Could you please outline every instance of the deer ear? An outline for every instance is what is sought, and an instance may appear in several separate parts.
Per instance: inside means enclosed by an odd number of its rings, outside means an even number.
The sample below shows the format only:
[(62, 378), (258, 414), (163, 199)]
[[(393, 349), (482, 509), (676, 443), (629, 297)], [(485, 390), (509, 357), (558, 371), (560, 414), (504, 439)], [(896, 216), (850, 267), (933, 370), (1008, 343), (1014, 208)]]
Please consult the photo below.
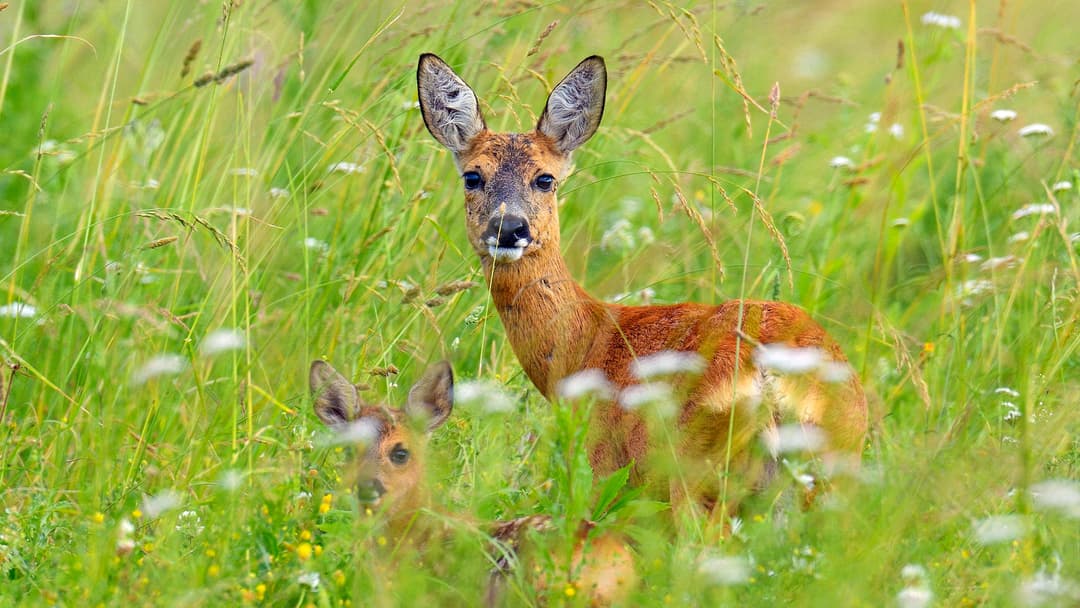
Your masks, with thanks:
[(314, 398), (314, 409), (319, 418), (327, 425), (332, 427), (344, 425), (354, 420), (359, 413), (359, 397), (356, 387), (351, 383), (328, 363), (321, 360), (317, 360), (312, 363), (309, 375), (310, 390)]
[(607, 77), (605, 64), (602, 57), (594, 55), (584, 60), (569, 73), (551, 92), (537, 126), (538, 131), (554, 140), (561, 153), (568, 154), (588, 140), (596, 131), (601, 121), (604, 109)]
[(449, 363), (443, 361), (434, 365), (427, 370), (421, 379), (416, 382), (410, 390), (404, 410), (409, 418), (426, 420), (426, 431), (431, 431), (445, 423), (453, 410), (453, 376), (452, 369)]
[(444, 61), (434, 54), (426, 53), (420, 56), (417, 69), (418, 97), (425, 125), (434, 138), (458, 156), (465, 151), (475, 136), (486, 128), (475, 93)]

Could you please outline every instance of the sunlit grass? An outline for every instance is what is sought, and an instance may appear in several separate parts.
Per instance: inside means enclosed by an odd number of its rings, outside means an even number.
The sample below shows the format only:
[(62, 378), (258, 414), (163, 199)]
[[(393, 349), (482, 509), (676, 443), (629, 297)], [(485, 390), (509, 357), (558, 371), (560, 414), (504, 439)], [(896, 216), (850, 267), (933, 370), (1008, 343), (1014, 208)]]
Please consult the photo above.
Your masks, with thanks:
[[(1078, 298), (1078, 117), (1073, 4), (958, 3), (578, 4), (140, 3), (116, 0), (102, 4), (12, 2), (0, 12), (0, 306), (0, 604), (477, 605), (494, 555), (480, 525), (456, 522), (447, 541), (413, 556), (359, 509), (348, 488), (348, 449), (330, 444), (307, 396), (307, 365), (322, 357), (367, 389), (365, 399), (401, 404), (412, 381), (434, 360), (451, 360), (459, 380), (495, 383), (511, 411), (463, 402), (429, 448), (434, 517), (457, 513), (481, 522), (545, 512), (558, 523), (552, 552), (566, 547), (580, 518), (595, 517), (606, 486), (587, 469), (582, 412), (547, 404), (524, 377), (488, 300), (478, 262), (464, 238), (461, 186), (449, 155), (426, 134), (416, 104), (414, 64), (421, 51), (438, 52), (477, 89), (492, 129), (531, 129), (549, 88), (584, 56), (602, 54), (611, 71), (604, 125), (576, 155), (576, 171), (560, 191), (564, 255), (573, 274), (598, 297), (630, 303), (716, 302), (739, 295), (789, 300), (810, 310), (842, 344), (871, 393), (877, 420), (859, 475), (806, 513), (770, 495), (748, 502), (737, 526), (721, 541), (706, 538), (694, 522), (673, 522), (664, 505), (628, 494), (598, 525), (633, 538), (641, 580), (633, 604), (880, 605), (1075, 604), (1080, 596), (1080, 537), (1074, 501), (1080, 451)], [(586, 601), (554, 563), (533, 561), (550, 575), (549, 604)], [(520, 573), (506, 591), (511, 603), (538, 601)], [(780, 83), (777, 115), (768, 117), (773, 83)]]

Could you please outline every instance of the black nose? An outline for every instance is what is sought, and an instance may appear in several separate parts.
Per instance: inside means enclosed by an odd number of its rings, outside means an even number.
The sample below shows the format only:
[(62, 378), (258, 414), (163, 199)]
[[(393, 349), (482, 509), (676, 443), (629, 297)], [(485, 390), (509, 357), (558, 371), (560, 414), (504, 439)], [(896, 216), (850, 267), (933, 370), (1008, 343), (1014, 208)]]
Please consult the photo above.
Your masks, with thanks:
[(531, 237), (527, 220), (521, 216), (496, 214), (492, 217), (484, 234), (486, 244), (503, 248), (523, 247), (529, 244)]
[(387, 491), (382, 483), (377, 479), (372, 479), (368, 480), (362, 480), (357, 483), (357, 498), (363, 502), (373, 502), (379, 499)]

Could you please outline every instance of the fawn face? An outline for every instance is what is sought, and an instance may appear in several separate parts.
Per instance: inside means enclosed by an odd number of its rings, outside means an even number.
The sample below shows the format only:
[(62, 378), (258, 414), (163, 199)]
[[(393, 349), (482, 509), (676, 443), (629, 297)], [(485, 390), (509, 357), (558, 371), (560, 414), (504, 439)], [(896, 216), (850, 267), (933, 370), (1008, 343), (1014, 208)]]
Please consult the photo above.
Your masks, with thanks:
[(328, 426), (365, 444), (356, 464), (356, 487), (358, 499), (372, 507), (382, 507), (391, 518), (409, 519), (424, 503), (424, 453), (429, 433), (446, 422), (453, 408), (452, 388), (453, 380), (451, 366), (444, 361), (432, 366), (410, 390), (405, 406), (401, 409), (362, 404), (355, 386), (326, 362), (319, 360), (312, 363), (309, 379), (316, 414)]
[(453, 153), (464, 182), (468, 239), (480, 257), (501, 263), (514, 262), (545, 247), (558, 251), (559, 235), (556, 190), (569, 169), (571, 152), (590, 138), (599, 126), (603, 114), (606, 85), (606, 68), (602, 58), (594, 55), (581, 62), (551, 92), (534, 132), (521, 134), (493, 133), (486, 128), (475, 93), (446, 63), (432, 53), (420, 56), (417, 73), (419, 100), (425, 124), (432, 135)]

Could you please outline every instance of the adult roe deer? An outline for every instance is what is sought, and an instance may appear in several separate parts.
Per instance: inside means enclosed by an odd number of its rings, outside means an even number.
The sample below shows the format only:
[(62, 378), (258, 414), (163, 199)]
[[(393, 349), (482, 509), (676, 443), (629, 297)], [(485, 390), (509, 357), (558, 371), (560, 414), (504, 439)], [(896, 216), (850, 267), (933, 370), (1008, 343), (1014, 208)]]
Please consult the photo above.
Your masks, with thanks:
[[(641, 412), (628, 410), (613, 399), (595, 404), (591, 419), (590, 462), (597, 474), (608, 474), (635, 460), (634, 480), (662, 486), (674, 503), (686, 500), (711, 512), (719, 500), (734, 505), (720, 478), (725, 471), (743, 475), (747, 488), (762, 481), (753, 478), (772, 465), (754, 457), (752, 443), (763, 430), (774, 429), (785, 416), (824, 431), (824, 457), (858, 463), (868, 423), (866, 401), (861, 385), (836, 342), (799, 307), (781, 302), (738, 300), (715, 305), (684, 303), (669, 305), (633, 306), (605, 303), (589, 295), (570, 275), (561, 253), (556, 191), (571, 167), (571, 154), (597, 131), (604, 109), (607, 76), (604, 59), (595, 55), (584, 60), (553, 88), (533, 133), (496, 133), (487, 129), (474, 91), (442, 60), (431, 53), (420, 56), (417, 71), (419, 103), (429, 132), (453, 154), (464, 183), (467, 231), (470, 243), (480, 258), (492, 298), (516, 357), (533, 383), (548, 400), (555, 398), (558, 382), (582, 370), (598, 369), (617, 390), (639, 383), (630, 366), (636, 359), (666, 351), (698, 353), (706, 365), (696, 384), (691, 385), (674, 419), (678, 461), (695, 465), (676, 478), (648, 465), (649, 446), (656, 443)], [(783, 345), (815, 352), (832, 368), (825, 379), (813, 374), (783, 375), (755, 363), (755, 348)]]
[[(325, 361), (317, 360), (310, 365), (309, 380), (315, 413), (326, 424), (344, 437), (358, 440), (363, 451), (358, 455), (355, 477), (358, 500), (385, 519), (388, 536), (394, 545), (404, 543), (420, 547), (447, 531), (446, 516), (425, 517), (425, 511), (431, 507), (425, 482), (426, 449), (429, 434), (447, 421), (453, 409), (453, 373), (447, 362), (436, 363), (412, 386), (403, 409), (361, 403), (357, 388)], [(624, 540), (613, 533), (591, 533), (592, 522), (583, 522), (578, 528), (568, 566), (555, 562), (559, 572), (594, 605), (608, 605), (624, 598), (636, 583), (633, 557)], [(530, 534), (551, 532), (554, 528), (550, 516), (533, 515), (488, 525), (488, 533), (508, 553), (500, 553), (487, 588), (487, 605), (499, 604), (505, 579), (518, 555), (535, 549), (529, 546)], [(542, 594), (553, 582), (534, 578), (531, 582)], [(461, 515), (452, 519), (465, 520)]]

